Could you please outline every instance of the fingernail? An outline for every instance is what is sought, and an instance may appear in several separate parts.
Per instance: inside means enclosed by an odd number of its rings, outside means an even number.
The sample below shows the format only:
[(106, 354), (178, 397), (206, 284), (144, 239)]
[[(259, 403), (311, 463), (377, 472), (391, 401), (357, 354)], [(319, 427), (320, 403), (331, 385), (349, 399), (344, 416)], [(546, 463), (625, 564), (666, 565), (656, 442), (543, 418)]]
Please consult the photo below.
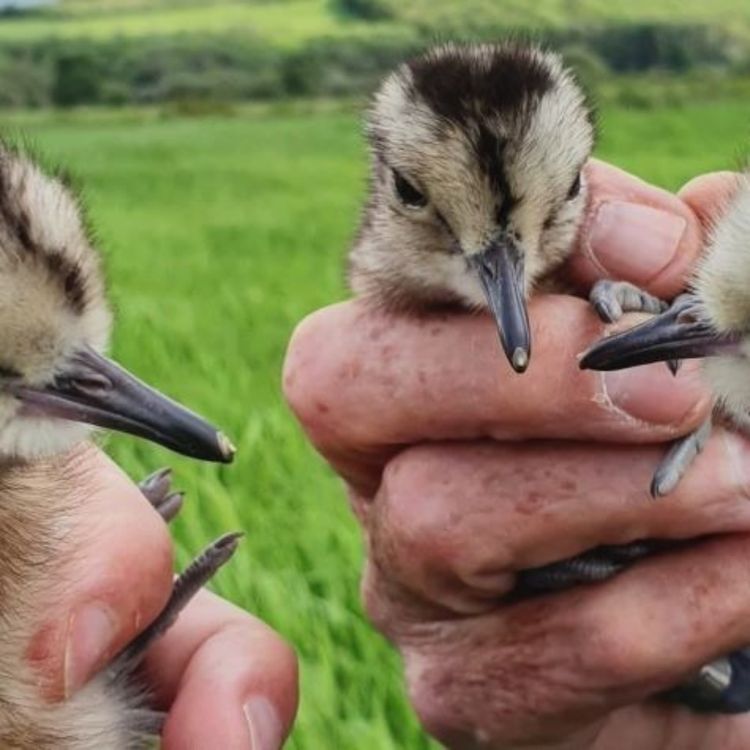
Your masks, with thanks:
[(246, 702), (243, 709), (249, 729), (251, 745), (251, 750), (280, 750), (283, 743), (283, 728), (277, 712), (272, 703), (264, 697), (256, 696)]
[(110, 610), (97, 603), (86, 605), (70, 615), (64, 660), (65, 697), (68, 698), (84, 685), (100, 666), (104, 664), (116, 637), (117, 629), (115, 620)]
[(707, 403), (709, 398), (707, 391), (698, 373), (701, 364), (695, 360), (684, 362), (677, 376), (672, 376), (665, 363), (658, 363), (643, 367), (602, 373), (602, 380), (605, 396), (611, 405), (633, 418), (646, 422), (662, 425), (680, 425), (693, 410), (697, 409), (702, 401)]
[(590, 253), (599, 266), (612, 278), (623, 278), (636, 283), (648, 282), (670, 263), (674, 256), (687, 226), (685, 218), (672, 213), (644, 205), (619, 201), (606, 201), (599, 205), (588, 231), (588, 243)]

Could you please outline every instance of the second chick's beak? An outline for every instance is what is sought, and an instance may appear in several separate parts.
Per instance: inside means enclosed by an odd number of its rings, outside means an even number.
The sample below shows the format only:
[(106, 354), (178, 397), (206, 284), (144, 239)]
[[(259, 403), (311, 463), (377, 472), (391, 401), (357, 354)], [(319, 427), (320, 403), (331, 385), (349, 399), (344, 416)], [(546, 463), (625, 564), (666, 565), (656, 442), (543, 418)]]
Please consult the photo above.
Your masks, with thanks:
[(39, 388), (17, 385), (13, 387), (13, 393), (23, 404), (23, 414), (55, 418), (86, 423), (130, 434), (150, 440), (183, 455), (202, 460), (229, 463), (234, 457), (234, 447), (226, 437), (203, 419), (142, 382), (114, 362), (91, 349), (85, 349), (77, 354), (51, 385)]
[(590, 347), (580, 361), (580, 368), (604, 371), (624, 369), (656, 362), (705, 357), (721, 354), (729, 354), (737, 351), (740, 339), (737, 335), (720, 333), (701, 317), (698, 305), (692, 295), (684, 295), (676, 300), (668, 310), (631, 329), (604, 339)]
[(516, 373), (523, 373), (528, 367), (531, 351), (531, 337), (525, 296), (524, 263), (523, 252), (509, 235), (502, 234), (491, 242), (479, 253), (471, 257), (470, 263), (479, 276), (489, 306), (497, 323), (501, 343), (507, 358)]

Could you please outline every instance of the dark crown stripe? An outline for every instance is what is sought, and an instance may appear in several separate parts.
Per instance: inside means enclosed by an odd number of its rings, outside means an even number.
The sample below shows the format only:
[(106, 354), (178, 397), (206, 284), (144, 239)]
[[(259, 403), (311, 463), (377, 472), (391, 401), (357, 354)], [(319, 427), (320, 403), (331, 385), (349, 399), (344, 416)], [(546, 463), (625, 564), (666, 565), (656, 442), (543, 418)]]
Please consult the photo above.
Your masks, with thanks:
[(13, 201), (12, 190), (8, 182), (6, 174), (0, 169), (0, 218), (7, 228), (8, 232), (18, 240), (22, 248), (28, 252), (37, 252), (31, 238), (29, 219), (25, 211), (21, 210), (16, 212), (13, 207)]
[(483, 125), (478, 125), (478, 134), (474, 142), (474, 146), (480, 167), (487, 176), (494, 194), (503, 198), (498, 210), (498, 223), (503, 227), (507, 224), (509, 215), (513, 208), (519, 203), (520, 197), (513, 194), (504, 169), (504, 154), (507, 143), (504, 139), (493, 133)]
[(58, 280), (64, 292), (67, 301), (75, 312), (82, 313), (85, 308), (86, 287), (84, 274), (82, 270), (75, 262), (70, 260), (60, 252), (47, 250), (42, 252), (41, 257), (52, 277)]
[(424, 55), (408, 63), (412, 78), (410, 95), (420, 98), (439, 116), (459, 126), (467, 132), (476, 152), (479, 164), (497, 195), (502, 196), (502, 201), (498, 208), (498, 219), (501, 225), (507, 222), (508, 215), (521, 198), (512, 194), (504, 169), (504, 154), (507, 144), (504, 138), (490, 130), (486, 124), (488, 118), (499, 117), (512, 123), (532, 112), (540, 98), (554, 87), (553, 75), (548, 64), (533, 49), (509, 45), (484, 48), (447, 48)]
[[(9, 183), (6, 172), (0, 167), (0, 219), (9, 232), (18, 242), (25, 254), (44, 266), (51, 277), (58, 282), (70, 307), (77, 313), (82, 313), (85, 307), (86, 288), (84, 272), (78, 265), (58, 250), (46, 248), (34, 242), (32, 238), (31, 222), (27, 212), (13, 202), (13, 188)], [(7, 168), (7, 160), (2, 166)]]
[(527, 103), (539, 98), (552, 89), (555, 83), (550, 68), (531, 50), (523, 47), (510, 46), (484, 49), (480, 51), (459, 47), (444, 49), (419, 57), (407, 63), (412, 75), (413, 91), (435, 112), (448, 120), (464, 125), (480, 113), (485, 116), (504, 115), (518, 111)]

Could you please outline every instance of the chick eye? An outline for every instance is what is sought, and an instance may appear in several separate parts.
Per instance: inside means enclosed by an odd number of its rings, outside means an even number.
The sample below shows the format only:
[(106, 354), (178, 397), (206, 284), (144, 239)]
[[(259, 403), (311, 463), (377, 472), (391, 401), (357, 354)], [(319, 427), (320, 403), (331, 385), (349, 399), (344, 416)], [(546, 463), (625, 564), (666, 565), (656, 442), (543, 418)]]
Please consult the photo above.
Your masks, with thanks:
[(568, 192), (566, 199), (568, 200), (572, 200), (578, 196), (580, 192), (581, 188), (581, 177), (580, 173), (578, 173)]
[(414, 185), (402, 176), (397, 170), (393, 170), (395, 190), (400, 201), (406, 206), (410, 208), (421, 208), (427, 205), (427, 200), (424, 194), (419, 191)]
[(0, 364), (0, 379), (13, 380), (19, 379), (23, 376), (19, 371), (14, 368)]

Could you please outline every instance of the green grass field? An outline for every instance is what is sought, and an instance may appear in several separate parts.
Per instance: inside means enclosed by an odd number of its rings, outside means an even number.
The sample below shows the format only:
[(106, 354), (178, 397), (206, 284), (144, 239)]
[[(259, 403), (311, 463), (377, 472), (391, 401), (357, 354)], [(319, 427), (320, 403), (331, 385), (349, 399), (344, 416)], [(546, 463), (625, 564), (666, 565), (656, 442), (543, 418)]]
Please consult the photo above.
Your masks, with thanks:
[[(280, 370), (286, 342), (296, 322), (309, 311), (345, 296), (340, 263), (354, 224), (366, 169), (355, 116), (331, 112), (312, 116), (243, 114), (228, 119), (161, 119), (133, 114), (16, 117), (5, 125), (24, 130), (46, 155), (67, 165), (80, 176), (106, 253), (119, 314), (115, 348), (119, 360), (154, 384), (219, 422), (239, 444), (236, 465), (226, 468), (194, 464), (133, 439), (117, 438), (107, 443), (112, 453), (135, 478), (167, 462), (175, 467), (179, 484), (189, 492), (187, 507), (174, 526), (181, 562), (220, 532), (240, 528), (248, 534), (235, 562), (217, 578), (218, 590), (263, 617), (298, 647), (302, 668), (302, 708), (290, 747), (299, 750), (417, 750), (433, 747), (421, 734), (405, 703), (396, 656), (365, 622), (357, 599), (362, 547), (338, 482), (305, 443), (279, 394)], [(646, 113), (604, 111), (601, 155), (666, 187), (675, 188), (698, 172), (735, 167), (748, 134), (750, 104), (737, 102)]]
[(750, 20), (746, 0), (715, 0), (711, 4), (701, 0), (633, 0), (613, 3), (606, 0), (509, 0), (498, 3), (494, 0), (414, 0), (408, 3), (386, 0), (393, 13), (393, 20), (368, 23), (345, 18), (335, 13), (331, 0), (64, 0), (46, 13), (0, 20), (0, 40), (36, 39), (54, 36), (103, 38), (120, 34), (131, 36), (183, 33), (197, 33), (245, 30), (284, 46), (297, 44), (316, 37), (379, 33), (415, 25), (443, 32), (459, 19), (477, 19), (508, 28), (565, 28), (603, 23), (632, 22), (702, 23), (729, 29), (736, 34), (750, 35)]

